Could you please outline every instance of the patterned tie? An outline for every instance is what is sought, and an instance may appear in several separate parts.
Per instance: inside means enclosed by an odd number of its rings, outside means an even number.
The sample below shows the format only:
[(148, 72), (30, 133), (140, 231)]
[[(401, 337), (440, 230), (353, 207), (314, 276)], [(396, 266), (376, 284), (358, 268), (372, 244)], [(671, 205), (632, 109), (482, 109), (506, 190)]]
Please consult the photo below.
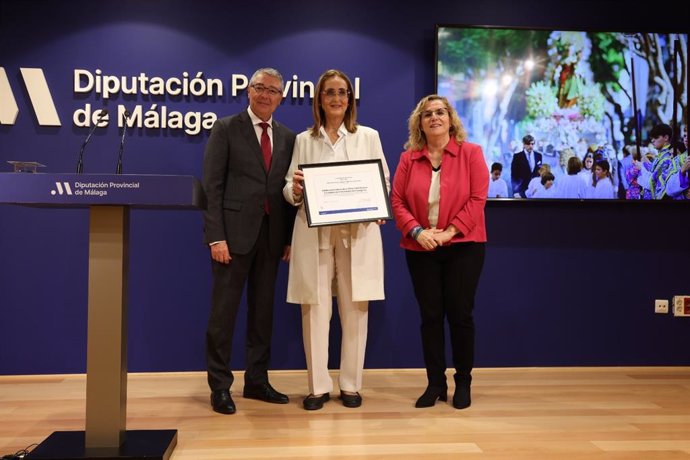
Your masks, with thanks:
[(270, 170), (272, 153), (271, 142), (267, 130), (270, 124), (263, 122), (260, 125), (262, 129), (261, 140), (261, 149), (263, 153), (264, 160), (267, 173)]
[[(270, 169), (272, 153), (271, 142), (267, 131), (269, 124), (263, 121), (260, 125), (262, 129), (261, 140), (261, 148), (263, 155), (267, 175)], [(265, 214), (268, 215), (269, 213), (269, 203), (267, 197), (264, 201), (264, 206)]]

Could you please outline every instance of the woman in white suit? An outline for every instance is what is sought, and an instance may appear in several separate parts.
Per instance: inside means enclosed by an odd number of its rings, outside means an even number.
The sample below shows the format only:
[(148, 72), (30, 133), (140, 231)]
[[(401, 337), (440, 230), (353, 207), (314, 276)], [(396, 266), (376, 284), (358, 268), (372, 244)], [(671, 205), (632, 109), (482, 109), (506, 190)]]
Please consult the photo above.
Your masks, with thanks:
[(333, 390), (333, 383), (328, 371), (328, 344), (330, 321), (332, 313), (332, 281), (335, 277), (337, 287), (338, 307), (342, 330), (341, 359), (339, 381), (340, 397), (345, 407), (360, 407), (362, 400), (360, 393), (366, 343), (369, 300), (384, 300), (382, 243), (379, 227), (383, 222), (354, 223), (314, 228), (309, 228), (303, 202), (303, 174), (297, 165), (305, 164), (374, 159), (382, 160), (386, 183), (389, 189), (389, 172), (377, 130), (356, 124), (356, 108), (352, 85), (348, 77), (338, 70), (328, 70), (318, 79), (313, 100), (314, 125), (297, 136), (283, 194), (288, 202), (299, 207), (294, 226), (289, 272), (287, 302), (301, 304), (304, 345), (307, 365), (310, 394), (302, 401), (306, 410), (321, 409)]

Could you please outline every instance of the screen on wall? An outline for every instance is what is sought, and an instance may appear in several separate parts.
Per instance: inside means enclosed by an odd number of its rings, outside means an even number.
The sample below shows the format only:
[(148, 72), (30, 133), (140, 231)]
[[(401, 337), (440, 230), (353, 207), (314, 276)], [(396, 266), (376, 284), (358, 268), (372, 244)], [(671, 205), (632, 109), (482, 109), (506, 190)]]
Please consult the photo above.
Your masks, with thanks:
[[(436, 27), (436, 71), (437, 93), (446, 97), (456, 110), (468, 133), (468, 141), (480, 144), (492, 174), (488, 198), (529, 199), (598, 199), (633, 200), (690, 199), (688, 188), (687, 131), (681, 127), (688, 100), (688, 35), (677, 33), (637, 33), (547, 30), (445, 25)], [(635, 123), (635, 107), (639, 124), (640, 149), (638, 154)], [(676, 142), (667, 128), (673, 128), (674, 113), (677, 126)]]

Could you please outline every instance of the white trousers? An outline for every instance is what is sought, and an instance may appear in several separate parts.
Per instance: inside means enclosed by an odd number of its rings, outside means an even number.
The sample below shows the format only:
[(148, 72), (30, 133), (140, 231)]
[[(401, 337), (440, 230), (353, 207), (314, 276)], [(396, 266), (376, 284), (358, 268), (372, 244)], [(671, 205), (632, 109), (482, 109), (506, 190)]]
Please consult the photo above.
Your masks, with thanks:
[(307, 366), (309, 393), (317, 395), (333, 391), (333, 382), (328, 371), (329, 332), (332, 313), (332, 299), (331, 282), (335, 274), (337, 285), (337, 300), (342, 332), (341, 355), (339, 383), (340, 390), (356, 392), (361, 389), (364, 360), (367, 336), (368, 314), (368, 301), (352, 302), (351, 266), (351, 253), (345, 242), (339, 238), (331, 238), (330, 248), (319, 250), (319, 304), (302, 304), (302, 315), (303, 337)]

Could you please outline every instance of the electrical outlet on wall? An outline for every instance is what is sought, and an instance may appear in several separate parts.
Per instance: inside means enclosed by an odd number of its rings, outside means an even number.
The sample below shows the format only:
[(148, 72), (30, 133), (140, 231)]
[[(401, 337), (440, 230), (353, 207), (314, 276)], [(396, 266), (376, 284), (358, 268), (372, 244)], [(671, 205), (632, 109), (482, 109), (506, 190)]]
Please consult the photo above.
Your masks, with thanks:
[(655, 302), (655, 313), (663, 314), (667, 314), (669, 311), (669, 304), (668, 300), (664, 299), (656, 299)]
[(690, 296), (684, 295), (680, 295), (678, 296), (674, 296), (672, 300), (673, 302), (673, 310), (674, 316), (683, 316), (687, 317), (690, 316)]

